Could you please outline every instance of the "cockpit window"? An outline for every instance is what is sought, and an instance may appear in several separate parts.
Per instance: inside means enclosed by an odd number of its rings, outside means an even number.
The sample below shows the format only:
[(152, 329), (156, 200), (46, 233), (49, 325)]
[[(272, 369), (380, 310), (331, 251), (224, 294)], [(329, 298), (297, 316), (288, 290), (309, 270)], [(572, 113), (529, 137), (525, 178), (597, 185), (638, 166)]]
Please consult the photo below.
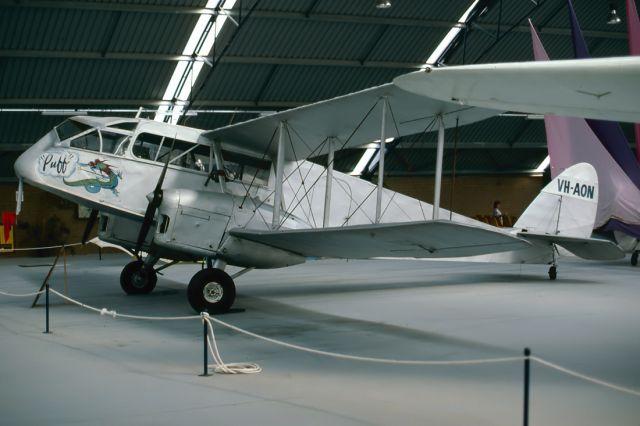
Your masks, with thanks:
[(71, 140), (70, 147), (78, 148), (93, 151), (100, 151), (100, 140), (97, 129), (91, 132)]
[(68, 119), (59, 125), (55, 129), (57, 134), (60, 141), (66, 140), (83, 132), (90, 129), (91, 127), (73, 120)]
[[(168, 154), (170, 157), (170, 164), (190, 169), (204, 172), (208, 172), (209, 168), (211, 147), (205, 145), (201, 145), (179, 140), (175, 140), (170, 137), (164, 137), (157, 135), (146, 133), (142, 133), (137, 138), (133, 146), (133, 154), (139, 158), (155, 161), (162, 163), (166, 162)], [(173, 144), (173, 151), (170, 150)]]
[(228, 179), (233, 180), (239, 180), (244, 183), (261, 185), (266, 186), (268, 182), (271, 164), (268, 160), (263, 160), (246, 155), (230, 151), (222, 150), (222, 156), (224, 160), (225, 169)]
[(129, 141), (129, 136), (120, 134), (103, 131), (101, 131), (102, 143), (102, 152), (122, 156), (126, 151)]

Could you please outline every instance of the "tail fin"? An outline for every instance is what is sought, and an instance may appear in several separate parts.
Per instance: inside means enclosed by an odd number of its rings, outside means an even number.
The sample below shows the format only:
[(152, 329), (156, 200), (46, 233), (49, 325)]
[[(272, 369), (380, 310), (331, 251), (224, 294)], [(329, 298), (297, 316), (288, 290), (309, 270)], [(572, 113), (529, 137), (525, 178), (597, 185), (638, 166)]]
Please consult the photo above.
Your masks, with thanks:
[(527, 208), (514, 226), (524, 232), (571, 237), (587, 238), (591, 235), (596, 218), (598, 198), (598, 180), (595, 168), (587, 163), (580, 163), (568, 168), (549, 183)]

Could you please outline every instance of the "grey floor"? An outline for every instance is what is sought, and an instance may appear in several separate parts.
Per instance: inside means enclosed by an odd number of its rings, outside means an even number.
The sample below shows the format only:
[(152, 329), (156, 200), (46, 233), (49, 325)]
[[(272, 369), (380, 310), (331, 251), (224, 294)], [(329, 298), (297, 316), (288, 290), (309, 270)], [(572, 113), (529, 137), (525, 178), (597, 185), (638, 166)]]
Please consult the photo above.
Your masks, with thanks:
[[(110, 424), (323, 425), (377, 424), (382, 425), (513, 425), (522, 423), (522, 364), (467, 366), (400, 366), (367, 364), (301, 353), (216, 328), (222, 357), (228, 362), (258, 362), (265, 371), (257, 375), (200, 377), (202, 358), (201, 324), (197, 322), (141, 322), (100, 316), (54, 299), (51, 320), (52, 334), (44, 335), (44, 308), (30, 308), (31, 299), (0, 298), (0, 425)], [(628, 260), (612, 263), (592, 263), (563, 258), (557, 282), (547, 280), (546, 267), (410, 261), (320, 261), (282, 270), (254, 271), (237, 279), (239, 311), (219, 318), (259, 334), (323, 350), (374, 357), (449, 360), (518, 355), (529, 345), (535, 354), (562, 365), (628, 387), (640, 389), (640, 284), (637, 279), (640, 269), (628, 266)], [(531, 423), (535, 425), (640, 425), (640, 399), (584, 382), (534, 364), (532, 371)], [(199, 266), (182, 265), (166, 270), (153, 295), (138, 297), (124, 296), (117, 281), (127, 256), (111, 255), (100, 261), (93, 255), (69, 258), (69, 295), (86, 303), (130, 314), (171, 316), (192, 314), (186, 300), (186, 283)], [(0, 259), (0, 291), (26, 292), (38, 288), (52, 259), (32, 258), (10, 259)], [(53, 287), (62, 291), (62, 271), (59, 267), (52, 278)]]

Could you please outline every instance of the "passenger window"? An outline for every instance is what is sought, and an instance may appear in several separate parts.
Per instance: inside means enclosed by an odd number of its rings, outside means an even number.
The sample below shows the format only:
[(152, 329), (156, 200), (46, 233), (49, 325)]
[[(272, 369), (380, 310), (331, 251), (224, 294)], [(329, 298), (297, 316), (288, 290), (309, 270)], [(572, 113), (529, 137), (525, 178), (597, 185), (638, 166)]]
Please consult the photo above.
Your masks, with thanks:
[(102, 152), (105, 153), (113, 154), (122, 156), (126, 152), (126, 148), (128, 144), (129, 140), (129, 136), (109, 132), (101, 131), (102, 143)]
[(83, 132), (90, 129), (91, 127), (73, 120), (68, 119), (59, 125), (55, 129), (57, 134), (60, 141), (66, 140)]
[(262, 160), (249, 156), (229, 151), (223, 150), (222, 154), (224, 161), (225, 169), (228, 179), (233, 180), (239, 180), (247, 184), (254, 184), (266, 186), (268, 182), (271, 164), (268, 160)]
[(95, 130), (70, 141), (70, 147), (79, 148), (94, 151), (100, 151), (100, 141), (99, 136), (97, 130)]

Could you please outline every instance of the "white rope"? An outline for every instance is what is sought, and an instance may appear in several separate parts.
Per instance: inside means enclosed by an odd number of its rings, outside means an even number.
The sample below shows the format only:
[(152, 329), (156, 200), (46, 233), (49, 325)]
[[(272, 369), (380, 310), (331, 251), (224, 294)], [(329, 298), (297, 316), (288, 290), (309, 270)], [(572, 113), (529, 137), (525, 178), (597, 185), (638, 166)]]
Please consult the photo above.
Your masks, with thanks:
[(258, 364), (252, 363), (231, 363), (227, 364), (223, 361), (218, 349), (212, 325), (209, 314), (204, 311), (201, 315), (202, 319), (208, 326), (207, 344), (210, 352), (214, 360), (215, 364), (213, 367), (209, 364), (208, 368), (213, 370), (215, 373), (224, 374), (252, 374), (259, 373), (263, 370)]
[(82, 245), (82, 242), (77, 242), (79, 243), (65, 244), (50, 246), (36, 247), (24, 248), (2, 249), (0, 249), (0, 252), (19, 251), (41, 250), (57, 248), (76, 246), (78, 245)]
[(615, 390), (621, 392), (632, 395), (640, 397), (640, 391), (624, 387), (617, 385), (595, 378), (585, 375), (550, 362), (535, 356), (531, 356), (530, 359), (540, 364), (550, 368), (580, 379), (592, 383)]
[(116, 318), (122, 318), (140, 320), (153, 320), (158, 321), (181, 320), (188, 320), (199, 319), (200, 317), (196, 315), (175, 317), (142, 316), (117, 313), (115, 310), (109, 310), (105, 308), (100, 309), (83, 303), (64, 295), (53, 289), (50, 289), (50, 292), (60, 297), (61, 298), (81, 307), (92, 311), (98, 313), (103, 316), (107, 315)]
[(19, 294), (0, 291), (0, 295), (2, 295), (10, 297), (31, 297), (42, 294), (46, 291), (45, 290), (41, 290), (43, 291), (39, 291), (30, 293), (25, 293)]
[(315, 354), (327, 356), (340, 359), (388, 364), (407, 365), (470, 365), (496, 363), (519, 361), (524, 361), (525, 356), (480, 359), (458, 360), (404, 360), (358, 356), (331, 352), (314, 349), (289, 343), (263, 336), (254, 333), (240, 328), (220, 320), (214, 317), (209, 317), (210, 320), (223, 326), (235, 331), (255, 338), (261, 340), (292, 349)]

